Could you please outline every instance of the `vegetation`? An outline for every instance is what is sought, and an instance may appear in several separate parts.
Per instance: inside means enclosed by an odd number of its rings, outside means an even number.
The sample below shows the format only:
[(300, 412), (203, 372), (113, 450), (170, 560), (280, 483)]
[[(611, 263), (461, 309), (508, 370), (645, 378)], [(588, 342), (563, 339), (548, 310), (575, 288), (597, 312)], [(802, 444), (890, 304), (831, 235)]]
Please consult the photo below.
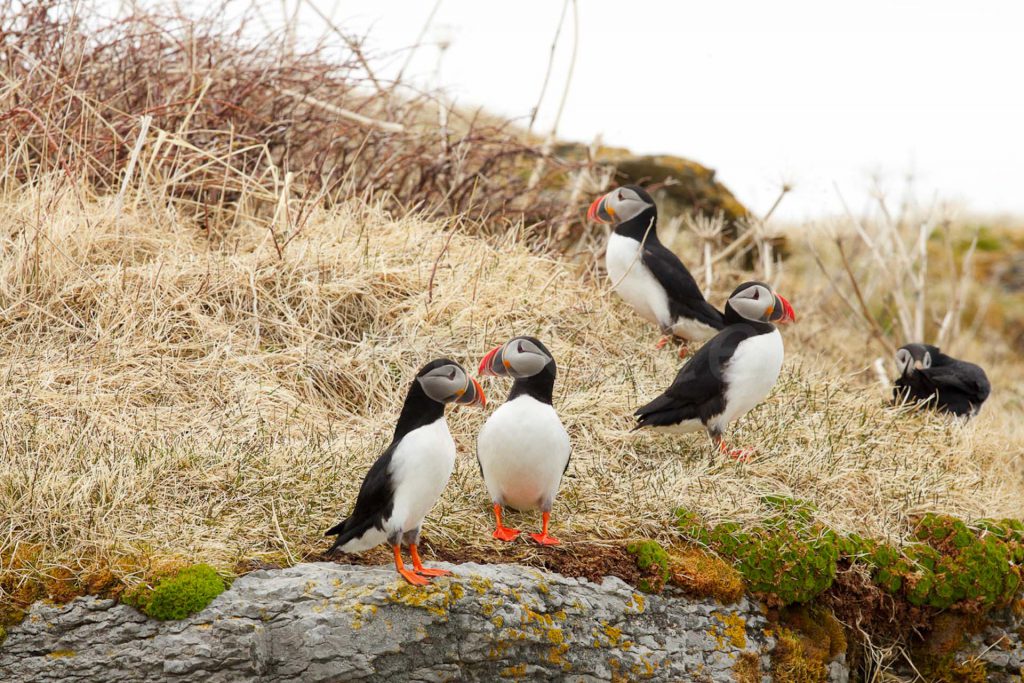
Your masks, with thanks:
[(636, 559), (637, 567), (642, 571), (642, 576), (637, 585), (640, 590), (650, 593), (660, 593), (670, 576), (668, 552), (656, 541), (649, 540), (630, 544), (627, 549)]
[(172, 576), (162, 579), (151, 589), (140, 586), (125, 596), (124, 601), (136, 607), (149, 616), (159, 620), (178, 620), (183, 619), (202, 610), (218, 595), (226, 589), (225, 581), (213, 568), (205, 564), (198, 564), (180, 570)]

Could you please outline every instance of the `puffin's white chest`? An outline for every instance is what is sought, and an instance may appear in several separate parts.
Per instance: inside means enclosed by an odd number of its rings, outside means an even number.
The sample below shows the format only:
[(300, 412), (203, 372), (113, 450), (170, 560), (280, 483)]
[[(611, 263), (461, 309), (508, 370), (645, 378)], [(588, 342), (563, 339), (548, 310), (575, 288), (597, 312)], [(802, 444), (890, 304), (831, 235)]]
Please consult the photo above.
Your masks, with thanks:
[(726, 368), (723, 377), (726, 383), (726, 407), (717, 421), (723, 428), (730, 422), (744, 415), (764, 400), (774, 386), (779, 376), (784, 357), (784, 350), (781, 335), (777, 329), (769, 333), (756, 335), (740, 342)]
[(406, 532), (418, 528), (443, 491), (453, 470), (456, 454), (455, 443), (443, 417), (434, 422), (409, 432), (398, 445), (393, 453), (389, 471), (394, 489), (392, 515), (385, 525), (387, 532), (401, 531)]
[(559, 487), (561, 477), (569, 460), (571, 448), (568, 435), (553, 407), (524, 394), (506, 403), (492, 414), (481, 430), (478, 439), (478, 458), (487, 489), (493, 501), (521, 510), (550, 507)]
[(612, 232), (606, 251), (606, 269), (610, 280), (617, 294), (638, 312), (640, 316), (664, 330), (672, 324), (666, 292), (637, 254), (641, 246), (639, 241)]

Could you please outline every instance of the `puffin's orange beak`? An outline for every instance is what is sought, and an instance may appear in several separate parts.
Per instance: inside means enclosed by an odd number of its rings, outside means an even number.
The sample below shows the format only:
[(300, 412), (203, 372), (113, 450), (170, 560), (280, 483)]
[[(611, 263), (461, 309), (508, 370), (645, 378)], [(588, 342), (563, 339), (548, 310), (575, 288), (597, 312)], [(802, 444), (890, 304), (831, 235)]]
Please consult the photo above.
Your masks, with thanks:
[(456, 404), (485, 407), (486, 405), (486, 397), (480, 384), (474, 378), (469, 378), (469, 383), (465, 391), (455, 399)]
[(611, 223), (614, 217), (614, 211), (609, 208), (606, 204), (607, 194), (605, 194), (595, 200), (589, 207), (587, 217), (591, 220), (602, 223)]
[(796, 321), (794, 309), (788, 301), (782, 296), (777, 293), (774, 293), (776, 301), (773, 311), (769, 318), (773, 322), (782, 324)]
[(482, 360), (478, 369), (478, 375), (483, 376), (501, 376), (508, 375), (508, 369), (504, 362), (502, 352), (505, 345), (500, 345), (487, 353)]

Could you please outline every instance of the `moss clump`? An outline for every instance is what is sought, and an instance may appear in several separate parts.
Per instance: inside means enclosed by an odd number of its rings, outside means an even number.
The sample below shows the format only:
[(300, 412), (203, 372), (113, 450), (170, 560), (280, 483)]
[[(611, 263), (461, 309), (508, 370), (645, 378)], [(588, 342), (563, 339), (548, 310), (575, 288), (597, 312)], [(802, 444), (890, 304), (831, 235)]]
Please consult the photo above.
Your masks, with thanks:
[(790, 630), (801, 637), (805, 651), (814, 659), (829, 663), (847, 651), (848, 644), (843, 626), (828, 609), (820, 606), (802, 606), (785, 607), (779, 614), (780, 622)]
[(771, 665), (771, 672), (774, 680), (790, 683), (825, 683), (828, 679), (827, 661), (821, 657), (821, 649), (809, 638), (787, 628), (779, 628), (776, 634), (776, 646), (772, 654)]
[(670, 576), (669, 563), (669, 556), (665, 549), (656, 541), (648, 540), (627, 545), (627, 551), (635, 556), (637, 566), (643, 575), (636, 586), (642, 591), (649, 593), (660, 593)]
[(1024, 557), (1024, 533), (1015, 522), (1000, 523), (989, 520), (979, 523), (979, 530), (970, 529), (964, 522), (948, 516), (927, 514), (918, 521), (913, 534), (918, 541), (900, 548), (852, 536), (843, 541), (843, 551), (852, 561), (865, 564), (871, 569), (873, 582), (891, 594), (904, 596), (911, 605), (943, 609), (956, 608), (971, 611), (977, 611), (1008, 603), (1021, 586), (1020, 562)]
[(732, 603), (741, 599), (746, 589), (742, 577), (736, 569), (722, 559), (695, 546), (687, 546), (681, 549), (675, 549), (669, 552), (670, 563), (671, 582), (695, 597), (711, 597), (723, 603)]
[(760, 659), (757, 653), (749, 651), (744, 651), (739, 656), (735, 664), (732, 669), (733, 679), (738, 683), (760, 683), (762, 679), (760, 667)]
[(136, 607), (149, 616), (159, 620), (178, 620), (183, 619), (202, 610), (218, 595), (226, 589), (226, 582), (213, 568), (205, 564), (199, 564), (180, 570), (176, 575), (160, 580), (152, 590), (143, 588), (134, 590), (125, 595), (124, 601)]
[(708, 529), (691, 512), (681, 509), (676, 511), (677, 525), (683, 533), (710, 547), (733, 562), (751, 590), (763, 594), (769, 604), (782, 605), (807, 602), (831, 586), (836, 574), (839, 544), (837, 535), (811, 519), (813, 511), (811, 506), (786, 498), (776, 497), (764, 501), (776, 509), (758, 526), (745, 531), (736, 523), (723, 523)]

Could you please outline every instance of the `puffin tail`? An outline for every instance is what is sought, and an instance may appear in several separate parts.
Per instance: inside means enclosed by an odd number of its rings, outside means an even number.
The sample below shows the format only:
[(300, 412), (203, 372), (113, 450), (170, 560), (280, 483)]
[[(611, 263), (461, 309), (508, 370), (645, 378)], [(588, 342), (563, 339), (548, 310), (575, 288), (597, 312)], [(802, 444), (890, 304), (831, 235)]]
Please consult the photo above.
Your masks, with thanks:
[(371, 520), (367, 520), (360, 524), (350, 516), (333, 527), (326, 532), (324, 536), (338, 536), (327, 553), (329, 555), (340, 548), (350, 541), (363, 535), (373, 524)]

